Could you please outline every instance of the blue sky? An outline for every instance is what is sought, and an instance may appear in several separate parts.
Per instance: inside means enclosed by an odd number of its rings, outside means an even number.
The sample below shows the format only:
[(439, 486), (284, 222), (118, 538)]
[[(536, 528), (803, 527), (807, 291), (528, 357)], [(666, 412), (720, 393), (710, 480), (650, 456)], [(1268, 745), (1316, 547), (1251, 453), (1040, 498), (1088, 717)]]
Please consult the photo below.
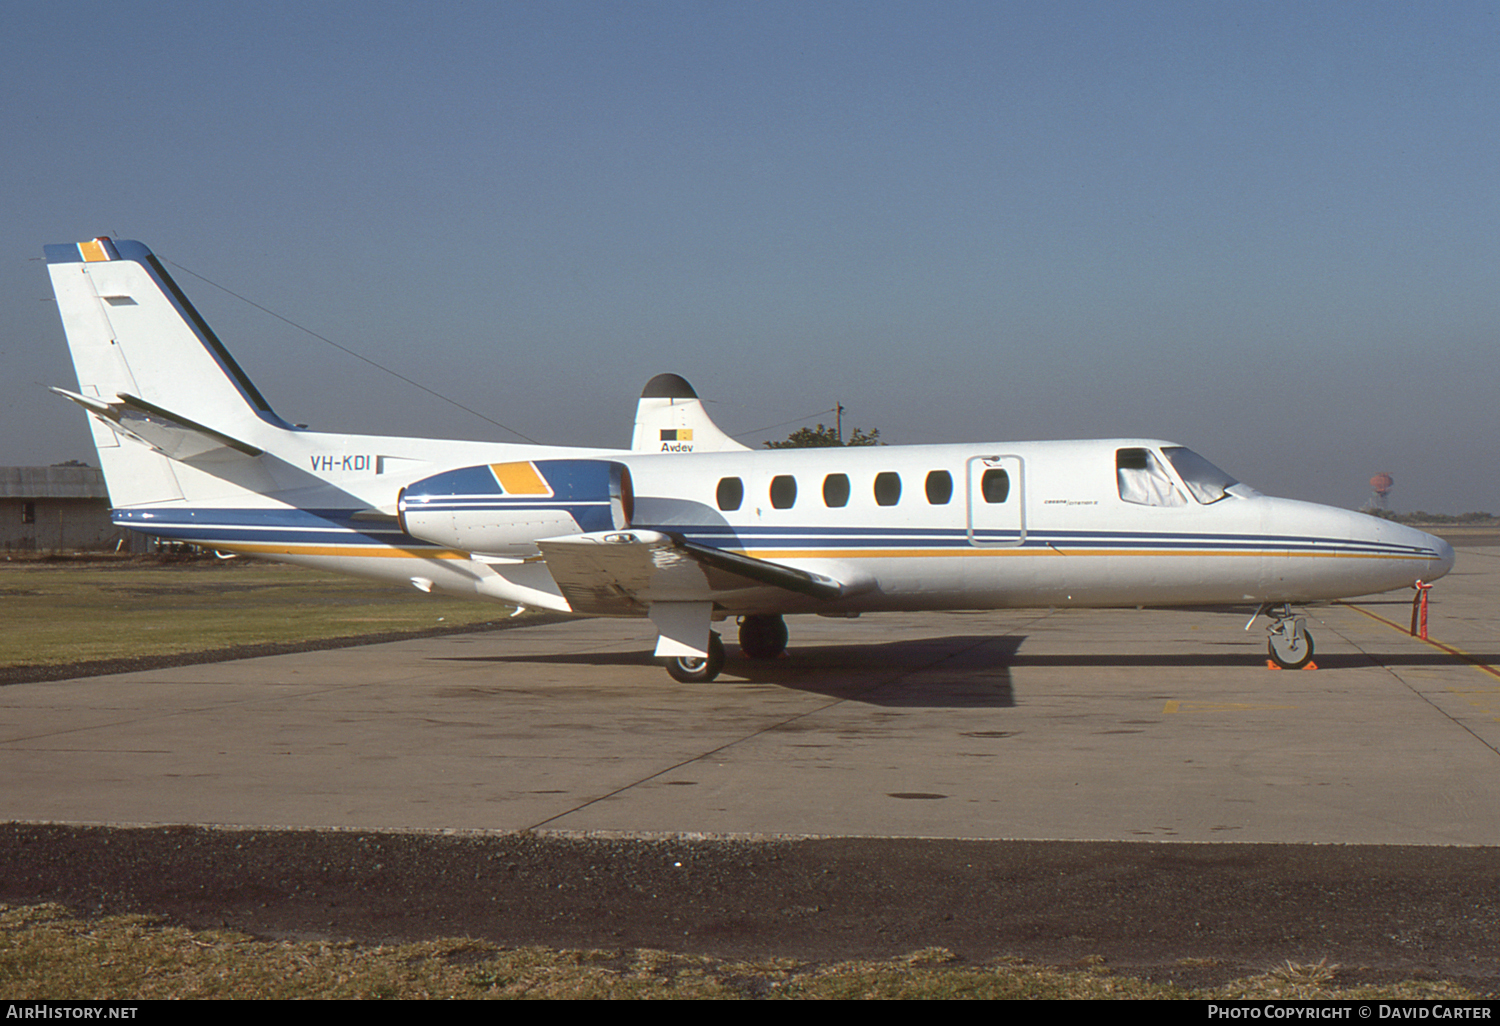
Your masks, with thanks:
[(662, 370), (687, 376), (725, 429), (751, 444), (781, 436), (842, 400), (849, 420), (895, 443), (1141, 435), (1182, 441), (1265, 492), (1358, 506), (1375, 471), (1394, 473), (1396, 509), (1500, 511), (1500, 287), (1500, 12), (1480, 3), (350, 3), (11, 3), (0, 39), (0, 182), (8, 199), (0, 254), (0, 465), (93, 459), (80, 414), (44, 387), (74, 383), (41, 260), (41, 245), (111, 234), (156, 249), (283, 417), (327, 430), (514, 440), (515, 436), (371, 369), (202, 281), (205, 277), (542, 442), (626, 445), (639, 387)]

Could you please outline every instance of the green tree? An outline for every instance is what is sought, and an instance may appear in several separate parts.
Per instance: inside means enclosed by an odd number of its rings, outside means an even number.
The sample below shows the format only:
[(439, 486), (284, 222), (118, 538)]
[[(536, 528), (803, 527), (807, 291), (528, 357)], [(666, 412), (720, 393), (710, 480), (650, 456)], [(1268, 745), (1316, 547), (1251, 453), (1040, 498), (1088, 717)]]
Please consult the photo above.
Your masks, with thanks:
[(842, 445), (851, 446), (871, 446), (885, 444), (879, 441), (879, 429), (873, 429), (867, 432), (859, 428), (853, 428), (848, 441), (840, 441), (838, 431), (820, 423), (814, 428), (803, 427), (791, 433), (784, 441), (767, 441), (763, 444), (768, 448), (835, 447)]

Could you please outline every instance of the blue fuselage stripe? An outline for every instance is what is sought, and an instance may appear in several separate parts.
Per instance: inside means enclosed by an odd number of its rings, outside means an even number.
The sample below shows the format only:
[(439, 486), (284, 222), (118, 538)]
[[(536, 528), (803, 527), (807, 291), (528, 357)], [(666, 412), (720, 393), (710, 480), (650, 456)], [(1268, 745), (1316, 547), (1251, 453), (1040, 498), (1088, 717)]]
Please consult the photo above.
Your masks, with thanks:
[[(165, 538), (228, 547), (236, 543), (430, 547), (393, 526), (378, 526), (353, 520), (356, 509), (253, 509), (114, 510), (114, 524)], [(973, 550), (975, 539), (981, 543), (1014, 542), (1020, 537), (1017, 530), (968, 530), (961, 528), (878, 528), (640, 525), (636, 528), (674, 533), (702, 545), (748, 553), (793, 550), (842, 551), (854, 557), (867, 550), (903, 549), (912, 554)], [(1047, 551), (1083, 548), (1119, 552), (1177, 550), (1196, 553), (1333, 554), (1420, 558), (1436, 557), (1429, 549), (1369, 541), (1307, 536), (1108, 531), (1029, 531), (1017, 549)], [(555, 501), (507, 505), (509, 509), (595, 507), (608, 503), (559, 503)], [(450, 509), (474, 508), (455, 504)]]

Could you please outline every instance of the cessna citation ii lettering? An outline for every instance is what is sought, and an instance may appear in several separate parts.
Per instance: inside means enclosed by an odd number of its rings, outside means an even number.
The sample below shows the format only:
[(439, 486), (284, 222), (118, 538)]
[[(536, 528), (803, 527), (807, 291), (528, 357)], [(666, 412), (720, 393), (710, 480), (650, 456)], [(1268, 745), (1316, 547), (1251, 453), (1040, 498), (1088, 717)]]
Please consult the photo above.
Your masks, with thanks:
[(77, 391), (55, 390), (86, 410), (118, 525), (167, 539), (522, 606), (592, 615), (648, 617), (659, 636), (655, 651), (679, 681), (712, 681), (726, 660), (714, 622), (736, 618), (741, 653), (752, 660), (776, 657), (788, 644), (784, 615), (1027, 607), (1246, 605), (1268, 614), (1270, 657), (1284, 667), (1306, 665), (1314, 646), (1292, 604), (1405, 588), (1446, 574), (1455, 558), (1447, 542), (1413, 529), (1348, 511), (1261, 495), (1185, 447), (1155, 439), (1128, 439), (750, 451), (716, 428), (686, 380), (666, 373), (650, 380), (640, 399), (630, 451), (321, 433), (280, 419), (150, 250), (141, 243), (100, 239), (45, 248), (48, 265), (78, 379)]

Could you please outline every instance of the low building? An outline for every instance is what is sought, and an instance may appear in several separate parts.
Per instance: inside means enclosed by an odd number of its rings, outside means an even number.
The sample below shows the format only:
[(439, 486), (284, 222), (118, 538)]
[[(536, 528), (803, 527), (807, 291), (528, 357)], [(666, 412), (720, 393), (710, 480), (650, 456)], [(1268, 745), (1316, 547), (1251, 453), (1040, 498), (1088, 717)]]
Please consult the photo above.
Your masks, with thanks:
[(150, 542), (110, 523), (110, 504), (101, 470), (77, 464), (44, 467), (0, 467), (0, 551), (7, 553), (131, 548), (142, 552)]

